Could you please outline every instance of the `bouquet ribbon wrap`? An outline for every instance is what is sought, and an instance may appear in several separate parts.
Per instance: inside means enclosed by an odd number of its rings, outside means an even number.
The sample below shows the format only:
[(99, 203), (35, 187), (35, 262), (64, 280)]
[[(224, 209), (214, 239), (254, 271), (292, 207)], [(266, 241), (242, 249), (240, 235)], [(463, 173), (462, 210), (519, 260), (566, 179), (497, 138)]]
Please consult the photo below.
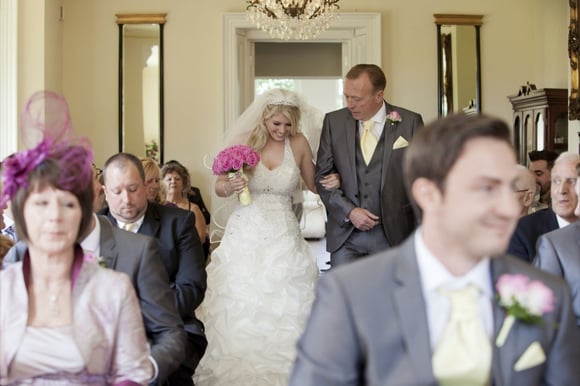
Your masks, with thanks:
[[(247, 186), (245, 186), (242, 191), (238, 194), (238, 199), (241, 205), (246, 206), (251, 204), (252, 202), (252, 198), (249, 190)], [(243, 168), (241, 168), (238, 172), (242, 178), (243, 178), (247, 181), (248, 179), (245, 173)], [(228, 178), (231, 179), (235, 178), (236, 172), (229, 172), (228, 174)]]

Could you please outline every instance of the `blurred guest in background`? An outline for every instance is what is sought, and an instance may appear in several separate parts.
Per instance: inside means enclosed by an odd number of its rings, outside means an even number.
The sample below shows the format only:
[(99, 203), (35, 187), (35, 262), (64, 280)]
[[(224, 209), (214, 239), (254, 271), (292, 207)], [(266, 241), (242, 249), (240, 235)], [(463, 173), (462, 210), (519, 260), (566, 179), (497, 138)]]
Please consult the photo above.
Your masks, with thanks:
[(148, 200), (163, 205), (167, 205), (166, 195), (166, 191), (161, 181), (161, 171), (156, 161), (150, 158), (140, 158), (145, 174), (145, 181), (147, 197)]
[(59, 95), (47, 92), (40, 92), (33, 95), (26, 105), (21, 126), (27, 129), (24, 137), (38, 137), (27, 131), (33, 128), (39, 129), (43, 136), (41, 142), (32, 149), (20, 152), (5, 162), (2, 171), (4, 183), (0, 203), (10, 198), (17, 232), (28, 245), (23, 260), (0, 272), (0, 340), (2, 347), (0, 358), (0, 384), (55, 385), (145, 385), (152, 379), (153, 371), (138, 302), (133, 288), (127, 275), (99, 267), (94, 256), (85, 255), (79, 243), (87, 233), (92, 217), (94, 192), (92, 184), (92, 152), (82, 140), (74, 141), (71, 130), (67, 104)]
[(163, 184), (166, 191), (166, 200), (180, 208), (193, 212), (195, 216), (195, 224), (199, 237), (202, 242), (204, 249), (204, 253), (207, 259), (209, 252), (209, 239), (207, 233), (207, 228), (205, 218), (198, 205), (189, 200), (188, 196), (191, 186), (191, 179), (188, 170), (178, 161), (173, 160), (165, 163), (161, 169), (161, 176), (163, 180)]
[(527, 215), (529, 213), (532, 203), (533, 203), (536, 190), (536, 181), (534, 176), (529, 170), (529, 169), (522, 165), (516, 165), (517, 171), (518, 176), (514, 186), (514, 191), (516, 195), (521, 208), (520, 217)]
[(558, 153), (550, 150), (533, 150), (528, 153), (529, 159), (530, 159), (529, 170), (534, 174), (538, 188), (539, 194), (538, 200), (533, 203), (534, 211), (550, 207), (551, 203), (550, 186), (551, 188), (551, 171), (558, 156)]

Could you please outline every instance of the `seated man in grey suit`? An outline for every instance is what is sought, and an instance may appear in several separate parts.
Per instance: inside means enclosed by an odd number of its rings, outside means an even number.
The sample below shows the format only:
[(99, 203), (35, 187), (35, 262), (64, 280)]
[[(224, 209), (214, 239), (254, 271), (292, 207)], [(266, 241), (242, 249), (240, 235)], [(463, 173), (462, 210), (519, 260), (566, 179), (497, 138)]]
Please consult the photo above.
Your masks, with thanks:
[[(561, 229), (558, 229), (540, 236), (537, 247), (537, 254), (533, 264), (543, 270), (562, 277), (567, 281), (572, 291), (573, 297), (573, 306), (576, 317), (577, 326), (580, 326), (580, 222), (576, 222)], [(576, 193), (580, 196), (580, 178), (577, 178), (575, 184)], [(576, 215), (580, 217), (580, 202), (575, 209)], [(578, 177), (580, 177), (580, 162), (576, 167)]]
[(518, 222), (515, 230), (510, 240), (508, 248), (508, 253), (530, 263), (532, 262), (536, 255), (536, 246), (539, 236), (556, 229), (561, 228), (569, 224), (578, 220), (578, 216), (574, 212), (578, 201), (578, 197), (574, 189), (574, 184), (570, 184), (571, 180), (576, 180), (576, 165), (580, 160), (580, 155), (569, 152), (564, 152), (557, 158), (551, 171), (551, 185), (550, 190), (552, 207), (538, 211), (527, 216), (522, 217)]
[(187, 336), (185, 344), (186, 357), (181, 366), (166, 380), (169, 386), (177, 385), (182, 386), (193, 385), (192, 377), (194, 370), (205, 351), (207, 344), (203, 324), (195, 317), (195, 310), (203, 300), (206, 288), (205, 256), (195, 226), (195, 219), (192, 212), (173, 207), (163, 206), (147, 200), (144, 171), (141, 161), (136, 156), (126, 153), (119, 153), (106, 160), (103, 170), (104, 191), (108, 207), (99, 213), (106, 215), (112, 223), (119, 227), (155, 238), (159, 247), (161, 261), (169, 277), (170, 287), (173, 291), (174, 304), (182, 319)]
[[(545, 385), (576, 385), (580, 377), (580, 337), (573, 316), (570, 290), (563, 280), (504, 254), (519, 211), (513, 189), (516, 162), (508, 126), (502, 121), (482, 115), (472, 116), (459, 114), (433, 122), (414, 136), (404, 160), (405, 185), (421, 214), (421, 226), (402, 245), (332, 271), (320, 279), (315, 302), (303, 336), (299, 340), (297, 357), (290, 380), (290, 386), (385, 385), (393, 386), (462, 385), (526, 386)], [(517, 318), (510, 329), (503, 327), (507, 312), (496, 298), (500, 288), (505, 297), (505, 285), (524, 279), (530, 280), (548, 296), (540, 304), (540, 324), (528, 324)], [(462, 339), (461, 329), (470, 339)]]

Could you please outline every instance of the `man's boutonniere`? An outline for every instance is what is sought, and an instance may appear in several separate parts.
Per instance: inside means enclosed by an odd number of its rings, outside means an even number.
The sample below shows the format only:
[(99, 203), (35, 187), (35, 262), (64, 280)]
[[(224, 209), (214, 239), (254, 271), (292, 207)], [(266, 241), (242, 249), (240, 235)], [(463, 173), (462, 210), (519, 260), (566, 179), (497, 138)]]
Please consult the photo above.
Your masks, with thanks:
[(553, 311), (554, 299), (552, 291), (540, 281), (532, 281), (526, 276), (519, 274), (503, 274), (496, 283), (496, 287), (499, 297), (499, 303), (507, 311), (507, 316), (496, 339), (496, 345), (499, 347), (503, 346), (511, 328), (517, 319), (524, 323), (540, 325), (542, 322), (542, 314)]
[(398, 112), (396, 111), (392, 111), (386, 116), (387, 122), (388, 122), (392, 125), (402, 122), (402, 118)]
[(84, 255), (84, 260), (91, 263), (96, 263), (101, 267), (106, 268), (106, 265), (104, 261), (103, 257), (99, 256), (95, 256), (95, 255), (91, 253), (88, 253)]

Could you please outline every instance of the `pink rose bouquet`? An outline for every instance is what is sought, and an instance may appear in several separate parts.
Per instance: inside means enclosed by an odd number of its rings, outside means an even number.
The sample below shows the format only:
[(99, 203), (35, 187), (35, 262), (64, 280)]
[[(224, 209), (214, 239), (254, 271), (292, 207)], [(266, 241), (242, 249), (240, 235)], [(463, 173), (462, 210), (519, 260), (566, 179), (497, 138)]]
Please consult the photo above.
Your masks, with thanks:
[[(252, 148), (245, 145), (235, 145), (224, 149), (218, 153), (213, 162), (212, 169), (214, 174), (217, 175), (228, 173), (229, 178), (234, 178), (235, 174), (239, 172), (243, 178), (248, 179), (244, 172), (244, 168), (252, 168), (256, 166), (260, 159), (260, 155)], [(248, 205), (252, 202), (250, 192), (246, 186), (243, 191), (238, 195), (241, 205)]]
[(505, 274), (501, 276), (496, 284), (496, 288), (499, 295), (499, 304), (506, 309), (507, 315), (496, 340), (497, 347), (501, 347), (504, 343), (510, 330), (516, 319), (520, 319), (523, 323), (534, 324), (542, 324), (542, 314), (552, 311), (554, 306), (554, 297), (552, 291), (546, 285), (539, 281), (532, 281), (526, 276), (519, 274)]

